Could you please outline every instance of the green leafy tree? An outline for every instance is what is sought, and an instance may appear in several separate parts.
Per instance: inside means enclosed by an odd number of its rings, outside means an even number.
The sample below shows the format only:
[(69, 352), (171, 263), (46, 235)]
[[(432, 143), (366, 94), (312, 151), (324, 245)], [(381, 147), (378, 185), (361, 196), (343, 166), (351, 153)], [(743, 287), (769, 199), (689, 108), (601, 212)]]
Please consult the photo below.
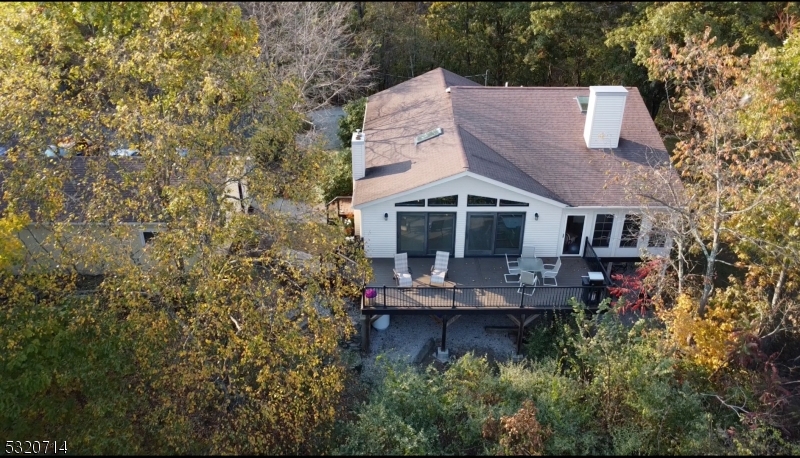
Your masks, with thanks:
[(530, 78), (523, 62), (525, 55), (525, 47), (520, 37), (529, 23), (527, 4), (518, 2), (433, 2), (426, 15), (426, 30), (435, 43), (435, 66), (441, 66), (460, 75), (481, 75), (473, 78), (477, 82), (489, 85), (502, 85), (507, 82), (512, 85), (527, 84)]
[(344, 116), (339, 119), (338, 132), (337, 134), (342, 142), (343, 147), (347, 148), (351, 147), (352, 134), (358, 130), (363, 130), (367, 98), (363, 97), (349, 102), (343, 106)]

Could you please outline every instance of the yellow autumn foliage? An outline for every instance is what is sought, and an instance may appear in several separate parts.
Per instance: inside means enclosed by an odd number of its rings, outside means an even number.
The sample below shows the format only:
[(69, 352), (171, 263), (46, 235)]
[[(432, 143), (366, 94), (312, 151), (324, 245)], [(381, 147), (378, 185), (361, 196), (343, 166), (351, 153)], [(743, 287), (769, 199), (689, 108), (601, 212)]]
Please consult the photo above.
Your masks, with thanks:
[(22, 255), (24, 247), (17, 235), (29, 222), (27, 215), (21, 214), (8, 213), (0, 219), (0, 272), (10, 269), (14, 264)]
[(697, 364), (713, 371), (719, 370), (728, 364), (728, 356), (736, 344), (735, 323), (737, 322), (738, 312), (722, 303), (712, 301), (707, 308), (704, 318), (698, 317), (696, 300), (685, 294), (678, 297), (676, 304), (672, 309), (661, 313), (662, 317), (667, 327), (668, 333), (673, 342), (683, 353)]

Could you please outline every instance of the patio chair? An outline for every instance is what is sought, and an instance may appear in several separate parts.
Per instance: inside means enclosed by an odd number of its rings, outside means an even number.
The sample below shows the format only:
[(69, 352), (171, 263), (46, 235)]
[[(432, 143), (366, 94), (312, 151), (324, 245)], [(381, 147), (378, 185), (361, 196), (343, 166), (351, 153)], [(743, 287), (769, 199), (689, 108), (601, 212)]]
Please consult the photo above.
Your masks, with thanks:
[(443, 285), (444, 281), (447, 276), (449, 256), (449, 252), (441, 251), (437, 251), (436, 254), (435, 264), (431, 268), (431, 285), (436, 284)]
[[(533, 295), (538, 284), (538, 277), (532, 272), (525, 271), (521, 271), (520, 274), (519, 287), (517, 292), (526, 295), (531, 296)], [(529, 290), (530, 294), (523, 292), (523, 286), (533, 287), (531, 288), (525, 288), (525, 290)]]
[(533, 246), (524, 246), (523, 245), (522, 250), (520, 257), (529, 258), (534, 258), (535, 256), (535, 247)]
[(393, 269), (393, 276), (399, 287), (408, 287), (412, 286), (411, 271), (408, 266), (407, 253), (399, 253), (395, 255), (395, 266)]
[(508, 254), (505, 255), (508, 270), (508, 274), (504, 274), (505, 282), (508, 283), (516, 283), (520, 280), (509, 281), (508, 277), (510, 276), (517, 277), (520, 273), (519, 265), (518, 261), (511, 261), (508, 256)]
[(552, 279), (555, 283), (551, 286), (557, 286), (557, 282), (556, 277), (559, 271), (562, 264), (560, 256), (555, 264), (543, 264), (545, 269), (542, 274), (542, 284), (545, 285), (545, 279)]

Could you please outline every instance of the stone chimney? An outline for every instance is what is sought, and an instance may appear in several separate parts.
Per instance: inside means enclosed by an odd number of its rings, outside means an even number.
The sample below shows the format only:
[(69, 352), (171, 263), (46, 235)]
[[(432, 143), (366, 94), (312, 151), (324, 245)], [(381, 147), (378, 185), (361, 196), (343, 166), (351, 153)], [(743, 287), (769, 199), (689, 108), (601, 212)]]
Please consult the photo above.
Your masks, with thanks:
[(625, 105), (628, 91), (623, 86), (591, 86), (584, 131), (584, 138), (588, 148), (617, 148), (619, 141)]
[(352, 170), (353, 180), (357, 180), (363, 178), (365, 175), (365, 135), (358, 128), (353, 135), (351, 140), (352, 162)]

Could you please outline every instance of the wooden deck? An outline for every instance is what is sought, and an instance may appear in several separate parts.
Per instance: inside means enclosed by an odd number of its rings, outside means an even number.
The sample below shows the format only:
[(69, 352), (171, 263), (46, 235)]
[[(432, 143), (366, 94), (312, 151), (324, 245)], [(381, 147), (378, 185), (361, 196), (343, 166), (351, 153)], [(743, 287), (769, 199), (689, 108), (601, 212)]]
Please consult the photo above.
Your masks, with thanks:
[[(448, 274), (445, 287), (460, 286), (513, 286), (505, 281), (504, 275), (508, 272), (505, 257), (484, 257), (482, 258), (450, 258), (448, 264)], [(581, 286), (581, 276), (585, 276), (591, 269), (584, 258), (576, 257), (562, 257), (562, 265), (557, 278), (558, 286)], [(375, 279), (368, 283), (368, 287), (389, 286), (397, 285), (393, 278), (394, 258), (376, 258), (371, 260)], [(428, 287), (430, 282), (430, 270), (435, 258), (409, 258), (408, 262), (412, 273), (413, 287)], [(557, 258), (542, 258), (546, 264), (554, 264)]]
[[(583, 303), (588, 310), (596, 310), (599, 303), (609, 295), (610, 278), (587, 238), (584, 257), (561, 257), (562, 265), (556, 278), (558, 286), (542, 285), (520, 287), (518, 283), (508, 283), (503, 275), (508, 273), (505, 257), (499, 257), (448, 259), (448, 274), (444, 287), (430, 286), (430, 272), (434, 258), (409, 258), (408, 262), (412, 276), (412, 287), (398, 288), (393, 278), (394, 259), (372, 259), (374, 280), (367, 284), (361, 299), (362, 325), (362, 349), (368, 351), (369, 347), (371, 322), (379, 315), (432, 315), (442, 324), (442, 336), (436, 358), (446, 359), (449, 355), (446, 344), (447, 328), (459, 315), (480, 314), (506, 314), (518, 329), (517, 335), (516, 354), (520, 356), (525, 327), (538, 316), (548, 311), (570, 311), (573, 298)], [(601, 271), (603, 279), (598, 286), (586, 286), (581, 279), (589, 273)], [(366, 299), (366, 292), (370, 288), (378, 293), (371, 299)], [(543, 258), (544, 264), (554, 264), (557, 258)], [(508, 279), (518, 280), (516, 276)]]
[[(607, 295), (605, 286), (589, 287), (582, 286), (581, 278), (591, 270), (585, 258), (562, 258), (562, 265), (557, 278), (558, 286), (526, 286), (523, 291), (517, 283), (506, 283), (504, 276), (508, 271), (504, 257), (498, 258), (450, 258), (448, 268), (448, 277), (444, 287), (430, 286), (430, 270), (434, 258), (409, 258), (409, 266), (412, 272), (413, 284), (412, 288), (397, 288), (392, 275), (394, 259), (373, 259), (372, 263), (375, 279), (366, 286), (377, 291), (377, 296), (371, 300), (364, 299), (362, 313), (366, 315), (385, 314), (411, 314), (428, 313), (432, 314), (509, 313), (533, 313), (548, 310), (571, 310), (569, 299), (574, 298), (585, 302), (590, 309)], [(544, 263), (555, 263), (556, 258), (544, 258)]]

